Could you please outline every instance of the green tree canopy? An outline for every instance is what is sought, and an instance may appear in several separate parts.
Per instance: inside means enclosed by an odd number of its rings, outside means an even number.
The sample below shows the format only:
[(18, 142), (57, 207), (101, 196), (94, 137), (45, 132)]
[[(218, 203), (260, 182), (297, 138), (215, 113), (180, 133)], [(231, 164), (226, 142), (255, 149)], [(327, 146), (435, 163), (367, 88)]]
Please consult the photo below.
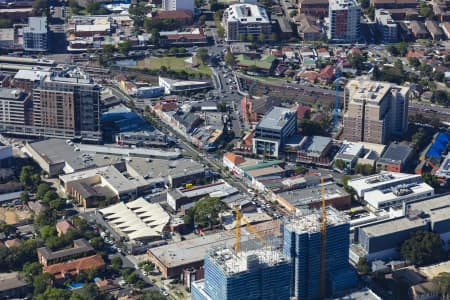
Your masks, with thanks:
[(401, 253), (404, 259), (411, 261), (414, 264), (420, 266), (426, 265), (438, 262), (446, 257), (446, 253), (443, 247), (443, 243), (438, 233), (431, 232), (425, 231), (417, 231), (407, 240), (401, 245)]
[(188, 212), (185, 217), (185, 221), (189, 224), (197, 224), (203, 227), (211, 227), (219, 223), (219, 215), (225, 208), (225, 204), (218, 199), (219, 198), (207, 196), (196, 203), (195, 206), (188, 210)]
[(450, 273), (448, 272), (439, 273), (439, 274), (431, 280), (437, 286), (439, 291), (441, 294), (441, 299), (447, 299), (450, 294)]
[(208, 64), (209, 54), (208, 55), (208, 50), (205, 48), (199, 48), (196, 53), (197, 58), (199, 59), (202, 64)]

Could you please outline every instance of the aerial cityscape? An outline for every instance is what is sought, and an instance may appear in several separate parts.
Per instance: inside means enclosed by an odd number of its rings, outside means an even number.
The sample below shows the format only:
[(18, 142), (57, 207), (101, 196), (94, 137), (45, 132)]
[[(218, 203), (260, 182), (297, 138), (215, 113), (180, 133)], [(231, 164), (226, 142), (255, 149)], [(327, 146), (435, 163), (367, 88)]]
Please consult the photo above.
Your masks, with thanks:
[(73, 300), (382, 300), (450, 300), (450, 0), (0, 0), (0, 299)]

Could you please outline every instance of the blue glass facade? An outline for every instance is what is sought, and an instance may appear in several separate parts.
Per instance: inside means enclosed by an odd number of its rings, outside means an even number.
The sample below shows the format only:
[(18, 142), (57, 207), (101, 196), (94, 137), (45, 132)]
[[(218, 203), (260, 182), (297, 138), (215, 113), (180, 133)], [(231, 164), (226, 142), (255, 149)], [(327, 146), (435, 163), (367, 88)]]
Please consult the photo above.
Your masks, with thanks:
[(215, 257), (207, 256), (204, 263), (205, 273), (205, 277), (201, 285), (193, 285), (192, 292), (192, 298), (195, 300), (207, 300), (211, 299), (218, 300), (289, 300), (291, 293), (290, 286), (292, 270), (290, 261), (284, 261), (274, 265), (270, 266), (263, 264), (257, 264), (249, 268), (243, 272), (232, 274), (228, 274), (213, 260), (220, 260), (220, 257)]
[[(320, 295), (321, 245), (321, 232), (295, 232), (291, 226), (284, 226), (284, 242), (283, 246), (284, 254), (293, 261), (294, 268), (293, 273), (293, 294), (298, 300), (307, 299), (318, 299)], [(334, 225), (328, 225), (327, 229), (326, 246), (326, 276), (327, 290), (328, 294), (334, 294), (340, 290), (348, 288), (357, 285), (357, 274), (349, 265), (348, 261), (349, 243), (349, 223)]]

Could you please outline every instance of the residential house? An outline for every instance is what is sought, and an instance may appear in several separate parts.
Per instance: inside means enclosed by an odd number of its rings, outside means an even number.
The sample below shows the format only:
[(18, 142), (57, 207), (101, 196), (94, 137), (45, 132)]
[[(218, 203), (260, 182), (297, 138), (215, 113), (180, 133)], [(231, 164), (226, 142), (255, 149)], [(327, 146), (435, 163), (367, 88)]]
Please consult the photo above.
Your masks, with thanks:
[(431, 20), (426, 20), (425, 23), (425, 25), (431, 36), (433, 40), (437, 41), (442, 40), (446, 37), (445, 36), (443, 30), (439, 26), (438, 22)]
[(335, 77), (335, 67), (332, 65), (327, 65), (321, 70), (320, 71), (318, 77), (319, 81), (323, 84), (330, 84), (333, 80)]
[(63, 235), (67, 234), (69, 230), (73, 230), (74, 228), (72, 224), (68, 221), (67, 220), (64, 220), (57, 222), (56, 225), (55, 224), (57, 232), (59, 238), (60, 237)]

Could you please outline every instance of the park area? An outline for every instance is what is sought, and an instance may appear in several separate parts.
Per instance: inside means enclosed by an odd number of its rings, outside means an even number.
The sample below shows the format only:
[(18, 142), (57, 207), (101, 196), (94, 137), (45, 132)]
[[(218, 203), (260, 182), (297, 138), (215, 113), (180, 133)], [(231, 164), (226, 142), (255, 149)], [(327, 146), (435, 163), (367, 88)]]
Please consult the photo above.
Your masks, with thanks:
[(25, 206), (19, 206), (15, 207), (0, 207), (0, 222), (2, 221), (6, 223), (7, 224), (15, 224), (18, 222), (31, 217), (31, 213), (29, 209)]
[(147, 69), (151, 70), (156, 71), (161, 69), (161, 67), (165, 67), (169, 70), (175, 71), (179, 72), (184, 70), (190, 75), (197, 75), (201, 74), (204, 76), (211, 76), (211, 71), (209, 67), (204, 65), (193, 66), (191, 58), (183, 57), (179, 57), (165, 56), (163, 57), (152, 57), (137, 61), (136, 69)]

